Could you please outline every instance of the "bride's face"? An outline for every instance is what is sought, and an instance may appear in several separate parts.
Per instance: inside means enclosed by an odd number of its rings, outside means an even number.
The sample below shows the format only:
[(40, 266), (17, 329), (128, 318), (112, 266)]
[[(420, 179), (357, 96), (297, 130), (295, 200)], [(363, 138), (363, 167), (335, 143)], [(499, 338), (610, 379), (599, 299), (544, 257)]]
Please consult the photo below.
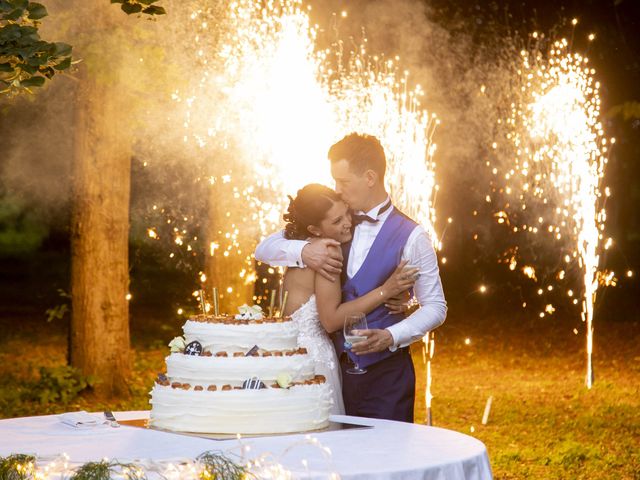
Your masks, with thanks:
[(339, 201), (334, 203), (318, 226), (313, 227), (315, 231), (312, 231), (315, 235), (336, 240), (341, 243), (348, 242), (351, 238), (351, 227), (352, 223), (349, 209), (345, 202)]

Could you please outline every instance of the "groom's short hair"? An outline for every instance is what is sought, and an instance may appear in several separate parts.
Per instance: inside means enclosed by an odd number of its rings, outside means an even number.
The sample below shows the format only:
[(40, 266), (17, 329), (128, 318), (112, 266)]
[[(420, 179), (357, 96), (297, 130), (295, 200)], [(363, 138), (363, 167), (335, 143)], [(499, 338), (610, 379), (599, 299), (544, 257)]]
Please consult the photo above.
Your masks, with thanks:
[(374, 136), (363, 134), (351, 133), (336, 143), (329, 149), (328, 156), (332, 163), (342, 160), (346, 160), (349, 164), (350, 170), (355, 173), (361, 174), (370, 169), (374, 171), (380, 176), (381, 180), (384, 178), (386, 167), (386, 159), (384, 150), (379, 140)]

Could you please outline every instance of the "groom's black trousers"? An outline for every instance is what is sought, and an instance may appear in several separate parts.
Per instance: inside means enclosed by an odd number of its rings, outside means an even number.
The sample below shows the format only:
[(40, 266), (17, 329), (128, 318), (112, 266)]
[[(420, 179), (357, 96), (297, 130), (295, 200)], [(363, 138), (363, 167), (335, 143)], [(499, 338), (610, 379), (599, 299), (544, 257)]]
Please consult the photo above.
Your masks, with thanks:
[(415, 373), (408, 347), (400, 349), (393, 355), (375, 364), (366, 367), (367, 373), (358, 375), (346, 373), (351, 364), (346, 354), (341, 355), (340, 362), (342, 372), (343, 396), (347, 415), (386, 419), (408, 422), (413, 422), (415, 385)]

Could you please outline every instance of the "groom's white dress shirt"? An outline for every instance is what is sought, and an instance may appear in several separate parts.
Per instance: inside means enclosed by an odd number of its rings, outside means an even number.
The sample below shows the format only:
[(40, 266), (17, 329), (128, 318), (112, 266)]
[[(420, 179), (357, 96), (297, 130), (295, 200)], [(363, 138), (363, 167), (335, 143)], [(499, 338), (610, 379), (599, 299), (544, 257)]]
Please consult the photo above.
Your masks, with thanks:
[[(420, 275), (415, 284), (414, 291), (420, 307), (405, 319), (387, 328), (393, 337), (394, 343), (390, 350), (406, 346), (422, 338), (429, 331), (441, 325), (445, 320), (447, 309), (440, 278), (436, 255), (430, 238), (424, 228), (419, 225), (411, 232), (399, 261), (408, 259), (408, 264), (419, 268)], [(390, 200), (388, 199), (366, 212), (369, 217), (379, 220), (375, 223), (364, 221), (355, 227), (346, 270), (348, 276), (353, 277), (363, 264), (376, 237), (394, 207), (388, 209), (378, 215), (379, 210)], [(302, 250), (308, 242), (300, 240), (286, 240), (284, 234), (280, 231), (269, 236), (258, 245), (255, 254), (257, 260), (275, 266), (304, 267), (301, 256)]]

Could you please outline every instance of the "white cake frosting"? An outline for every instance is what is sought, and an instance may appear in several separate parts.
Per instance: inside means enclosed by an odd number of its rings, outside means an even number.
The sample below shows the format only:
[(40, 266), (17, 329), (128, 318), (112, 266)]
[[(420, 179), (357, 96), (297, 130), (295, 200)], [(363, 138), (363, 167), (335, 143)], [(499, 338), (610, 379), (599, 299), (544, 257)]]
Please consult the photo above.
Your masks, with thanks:
[(265, 350), (285, 350), (297, 348), (297, 329), (294, 322), (263, 323), (259, 324), (255, 323), (227, 324), (201, 322), (188, 320), (183, 327), (184, 335), (186, 343), (196, 340), (201, 343), (205, 351), (217, 352), (222, 351), (232, 352), (237, 351), (246, 351), (256, 345)]
[(228, 357), (224, 358), (186, 355), (179, 353), (174, 353), (166, 357), (167, 375), (171, 380), (176, 382), (207, 386), (213, 384), (219, 386), (227, 384), (233, 386), (241, 386), (244, 381), (252, 377), (257, 377), (266, 384), (271, 384), (275, 382), (279, 373), (286, 372), (291, 375), (294, 382), (303, 381), (314, 377), (314, 364), (309, 355), (299, 355), (276, 357)]
[[(187, 321), (183, 327), (185, 341), (172, 341), (172, 353), (166, 357), (167, 375), (155, 384), (151, 392), (151, 412), (150, 423), (153, 427), (183, 432), (261, 434), (309, 431), (327, 427), (332, 402), (330, 388), (323, 377), (315, 375), (313, 361), (304, 349), (298, 348), (296, 324), (288, 319), (268, 319), (246, 318), (235, 320), (230, 317), (221, 317), (209, 320), (201, 316)], [(201, 355), (189, 355), (182, 352), (183, 346), (195, 341), (202, 345)], [(250, 378), (262, 382), (259, 389), (245, 389)], [(282, 378), (286, 378), (292, 385), (282, 385)]]
[(212, 392), (175, 389), (155, 384), (152, 394), (152, 422), (154, 427), (187, 432), (259, 434), (295, 432), (320, 429), (327, 426), (330, 407), (330, 394), (328, 384), (323, 384), (295, 386), (288, 389), (237, 390)]

